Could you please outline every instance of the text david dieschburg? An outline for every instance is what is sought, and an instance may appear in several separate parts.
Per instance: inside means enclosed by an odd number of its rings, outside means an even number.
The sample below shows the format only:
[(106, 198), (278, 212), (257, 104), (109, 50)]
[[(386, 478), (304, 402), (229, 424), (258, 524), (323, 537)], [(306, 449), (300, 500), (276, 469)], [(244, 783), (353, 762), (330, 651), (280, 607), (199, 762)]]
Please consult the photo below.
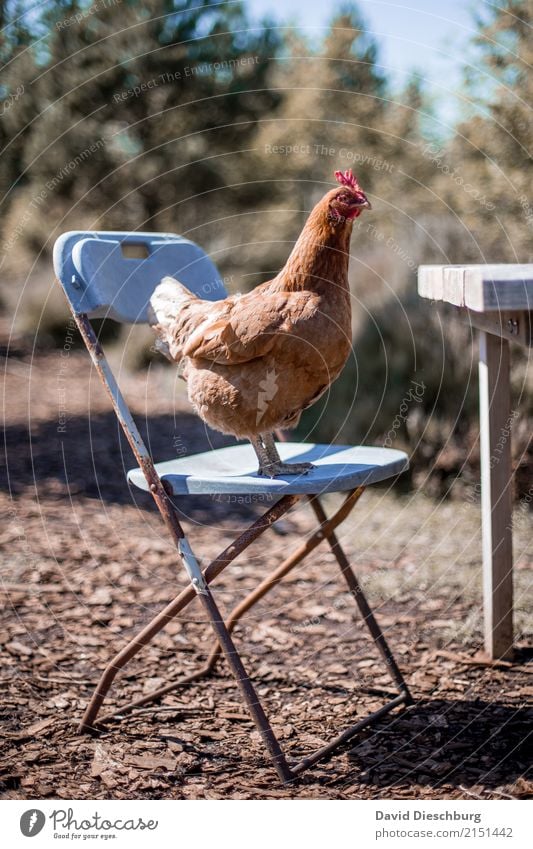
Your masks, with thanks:
[(429, 812), (418, 810), (409, 810), (394, 812), (388, 812), (377, 810), (375, 813), (376, 820), (395, 821), (441, 821), (445, 820), (452, 821), (466, 821), (473, 822), (477, 824), (481, 823), (481, 813), (453, 811), (446, 810), (441, 812)]

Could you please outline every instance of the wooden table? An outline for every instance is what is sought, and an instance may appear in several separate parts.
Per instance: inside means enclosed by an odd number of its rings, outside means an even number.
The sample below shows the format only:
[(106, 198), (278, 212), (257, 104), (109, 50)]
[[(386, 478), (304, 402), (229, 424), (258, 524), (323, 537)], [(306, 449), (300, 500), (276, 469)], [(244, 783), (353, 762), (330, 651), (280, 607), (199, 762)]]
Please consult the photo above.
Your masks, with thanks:
[(528, 347), (532, 347), (533, 265), (497, 264), (493, 265), (420, 266), (418, 273), (418, 292), (422, 297), (455, 305), (462, 316), (480, 331), (479, 359), (480, 432), (484, 618), (485, 650), (491, 658), (511, 658), (513, 653), (512, 502), (511, 427), (515, 414), (511, 412), (510, 389), (510, 340)]

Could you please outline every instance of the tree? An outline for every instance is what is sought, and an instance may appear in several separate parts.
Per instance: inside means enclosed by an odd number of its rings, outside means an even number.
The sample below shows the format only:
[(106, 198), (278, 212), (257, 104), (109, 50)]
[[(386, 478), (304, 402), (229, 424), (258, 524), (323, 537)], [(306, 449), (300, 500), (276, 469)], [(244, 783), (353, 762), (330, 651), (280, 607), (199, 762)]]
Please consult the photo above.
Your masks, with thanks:
[[(238, 181), (238, 154), (231, 160), (230, 149), (248, 147), (258, 117), (278, 100), (264, 83), (269, 57), (277, 50), (278, 40), (268, 27), (250, 31), (242, 5), (233, 3), (156, 0), (148, 8), (131, 0), (107, 0), (93, 3), (57, 3), (32, 17), (32, 46), (18, 55), (20, 36), (12, 43), (14, 78), (23, 76), (29, 96), (21, 99), (21, 108), (10, 110), (11, 125), (6, 125), (6, 139), (20, 136), (11, 156), (2, 162), (4, 240), (28, 208), (31, 212), (29, 233), (16, 241), (20, 249), (29, 238), (33, 250), (67, 227), (166, 229), (192, 231), (219, 208), (232, 208), (246, 201), (246, 193), (224, 192), (226, 187)], [(13, 200), (17, 200), (16, 214), (6, 221)], [(43, 30), (46, 34), (38, 46), (37, 34)], [(38, 196), (38, 215), (32, 204)]]
[(532, 121), (533, 76), (531, 70), (533, 59), (533, 0), (508, 0), (503, 4), (493, 6), (485, 19), (479, 22), (480, 30), (475, 42), (479, 59), (478, 69), (470, 72), (468, 80), (471, 94), (481, 101), (475, 115), (458, 126), (458, 134), (449, 152), (453, 161), (459, 163), (473, 190), (456, 192), (457, 207), (478, 245), (478, 261), (501, 262), (532, 262), (533, 203), (529, 194), (533, 176)]

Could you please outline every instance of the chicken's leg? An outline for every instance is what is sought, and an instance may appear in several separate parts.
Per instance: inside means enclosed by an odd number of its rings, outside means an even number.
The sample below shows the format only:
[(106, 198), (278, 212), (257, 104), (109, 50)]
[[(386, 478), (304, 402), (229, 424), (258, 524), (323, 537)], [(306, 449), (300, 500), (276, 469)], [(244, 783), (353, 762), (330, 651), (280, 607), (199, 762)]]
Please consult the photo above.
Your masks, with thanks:
[(272, 433), (259, 434), (257, 437), (250, 437), (250, 441), (257, 455), (259, 462), (258, 474), (273, 478), (277, 476), (306, 474), (315, 467), (310, 462), (300, 463), (284, 463), (279, 456)]

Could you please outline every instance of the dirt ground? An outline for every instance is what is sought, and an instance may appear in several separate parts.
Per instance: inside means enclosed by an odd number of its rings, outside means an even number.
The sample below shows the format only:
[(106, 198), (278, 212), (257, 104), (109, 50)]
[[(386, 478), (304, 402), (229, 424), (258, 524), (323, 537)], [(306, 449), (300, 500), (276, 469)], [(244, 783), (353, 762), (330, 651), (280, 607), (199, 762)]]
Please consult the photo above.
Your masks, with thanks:
[[(134, 462), (86, 356), (67, 340), (61, 351), (39, 354), (17, 339), (5, 364), (6, 469), (0, 488), (5, 523), (0, 535), (3, 608), (0, 636), (2, 648), (2, 798), (222, 798), (425, 798), (532, 798), (533, 626), (527, 591), (533, 563), (530, 514), (517, 511), (515, 545), (518, 646), (516, 663), (485, 664), (477, 654), (481, 645), (481, 580), (479, 506), (458, 500), (432, 501), (421, 492), (399, 495), (387, 487), (369, 489), (338, 535), (349, 553), (415, 697), (414, 706), (390, 714), (290, 787), (280, 787), (224, 663), (213, 678), (187, 686), (89, 736), (78, 736), (75, 728), (105, 662), (185, 585), (184, 575), (148, 495), (129, 489), (123, 474)], [(394, 690), (324, 544), (279, 587), (247, 615), (234, 634), (288, 757), (297, 759), (381, 704)], [(157, 461), (223, 444), (191, 415), (172, 371), (161, 367), (137, 376), (124, 375), (124, 389)], [(117, 707), (201, 665), (213, 641), (195, 602), (126, 668), (110, 692), (109, 707)], [(216, 597), (225, 612), (313, 528), (309, 507), (299, 507), (233, 563), (215, 584)], [(177, 501), (190, 537), (204, 565), (259, 514), (259, 506), (197, 498)]]

